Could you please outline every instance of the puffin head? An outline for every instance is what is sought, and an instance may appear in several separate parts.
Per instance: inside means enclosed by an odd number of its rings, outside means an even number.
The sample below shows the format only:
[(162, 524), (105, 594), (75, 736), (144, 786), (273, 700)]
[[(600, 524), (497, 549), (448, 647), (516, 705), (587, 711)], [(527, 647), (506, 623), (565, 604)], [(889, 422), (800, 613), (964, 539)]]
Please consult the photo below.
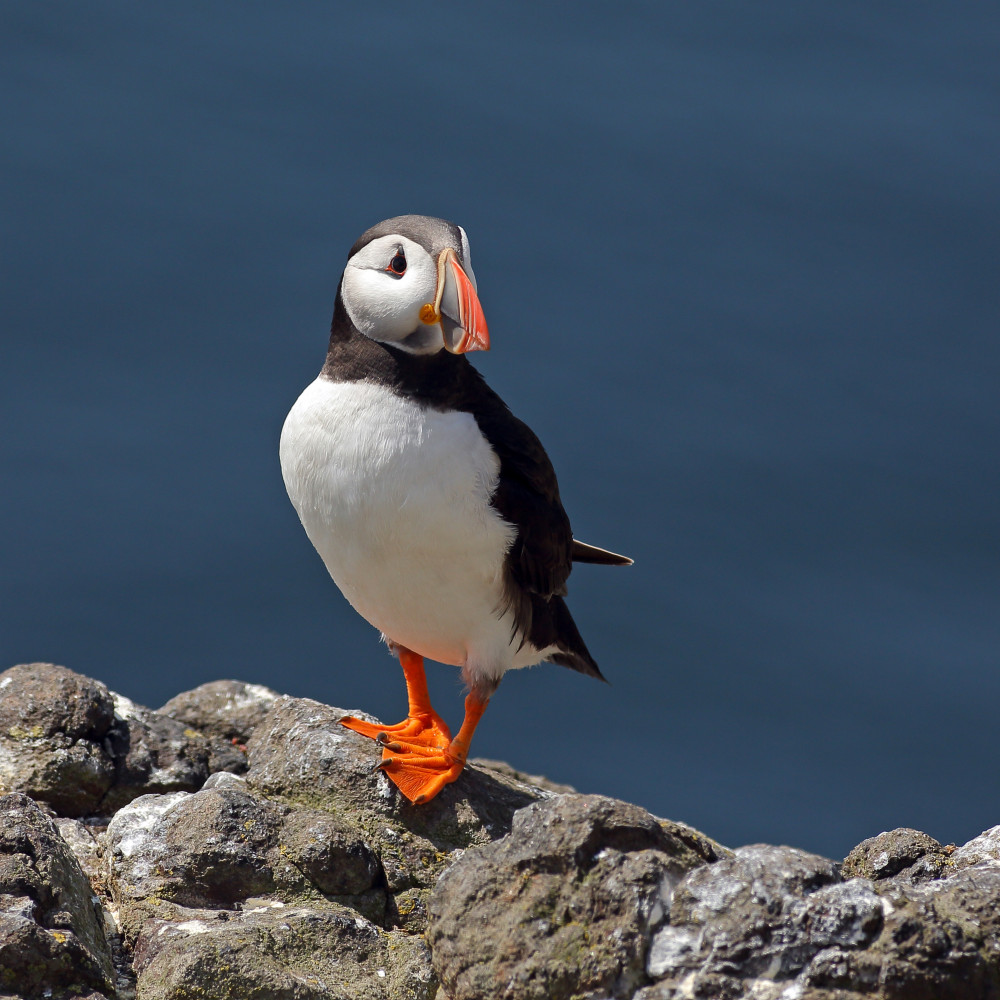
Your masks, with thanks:
[(432, 216), (406, 215), (388, 219), (367, 230), (352, 247), (342, 280), (341, 295), (344, 308), (357, 330), (367, 337), (413, 354), (434, 354), (443, 349), (455, 354), (489, 349), (489, 336), (471, 265), (468, 238), (463, 228)]

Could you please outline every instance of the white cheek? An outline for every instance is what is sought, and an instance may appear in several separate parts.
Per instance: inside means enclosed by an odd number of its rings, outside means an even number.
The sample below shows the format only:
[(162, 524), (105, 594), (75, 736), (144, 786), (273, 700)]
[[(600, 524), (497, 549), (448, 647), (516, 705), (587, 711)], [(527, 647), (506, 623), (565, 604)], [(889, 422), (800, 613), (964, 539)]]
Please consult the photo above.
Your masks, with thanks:
[(396, 340), (404, 337), (415, 328), (420, 316), (404, 286), (408, 276), (396, 279), (380, 271), (348, 267), (345, 273), (342, 293), (345, 306), (350, 317), (360, 331), (371, 337), (386, 340)]
[(367, 336), (382, 341), (400, 341), (422, 326), (420, 319), (421, 306), (435, 297), (436, 273), (422, 261), (413, 261), (402, 278), (395, 278), (380, 269), (348, 265), (343, 278), (342, 295), (346, 310), (357, 328)]

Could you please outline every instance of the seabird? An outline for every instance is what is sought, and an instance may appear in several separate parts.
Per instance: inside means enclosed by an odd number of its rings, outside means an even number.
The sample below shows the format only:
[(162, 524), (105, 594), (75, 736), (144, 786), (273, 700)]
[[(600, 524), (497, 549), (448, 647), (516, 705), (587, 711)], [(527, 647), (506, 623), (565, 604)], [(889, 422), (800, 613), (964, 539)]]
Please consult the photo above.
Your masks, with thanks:
[[(412, 803), (428, 801), (462, 772), (476, 726), (505, 671), (549, 660), (603, 680), (563, 600), (573, 562), (630, 565), (630, 558), (574, 540), (549, 457), (535, 434), (507, 408), (465, 356), (491, 346), (471, 264), (468, 237), (461, 227), (433, 217), (405, 214), (369, 228), (352, 247), (337, 291), (327, 356), (319, 376), (301, 394), (285, 420), (279, 445), (284, 483), (307, 534), (345, 598), (383, 637), (402, 665), (409, 701), (407, 720), (393, 726), (378, 726), (350, 717), (340, 720), (345, 727), (376, 740), (382, 751), (381, 767)], [(455, 737), (430, 703), (423, 666), (424, 658), (460, 667), (467, 690), (464, 721)]]

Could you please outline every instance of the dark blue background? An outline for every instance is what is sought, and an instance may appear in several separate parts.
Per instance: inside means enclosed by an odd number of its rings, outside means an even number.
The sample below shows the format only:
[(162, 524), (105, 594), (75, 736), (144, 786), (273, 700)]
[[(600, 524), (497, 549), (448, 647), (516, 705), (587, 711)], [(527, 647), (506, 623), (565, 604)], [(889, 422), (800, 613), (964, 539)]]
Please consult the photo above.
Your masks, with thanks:
[[(473, 751), (690, 822), (727, 843), (777, 840), (841, 857), (858, 839), (904, 824), (959, 842), (1000, 821), (1000, 540), (1000, 279), (1000, 12), (986, 3), (618, 3), (369, 6), (200, 2), (102, 3), (0, 6), (2, 314), (0, 384), (0, 665), (39, 658), (63, 663), (151, 706), (201, 682), (231, 676), (395, 719), (404, 711), (402, 679), (371, 630), (342, 600), (304, 536), (282, 487), (276, 451), (283, 416), (323, 361), (334, 290), (349, 246), (367, 225), (404, 211), (442, 215), (466, 227), (495, 350), (475, 363), (549, 447), (578, 537), (634, 555), (632, 570), (579, 567), (571, 581), (572, 609), (611, 687), (549, 665), (507, 677), (482, 725)], [(461, 713), (457, 671), (433, 667), (431, 682), (447, 718)]]

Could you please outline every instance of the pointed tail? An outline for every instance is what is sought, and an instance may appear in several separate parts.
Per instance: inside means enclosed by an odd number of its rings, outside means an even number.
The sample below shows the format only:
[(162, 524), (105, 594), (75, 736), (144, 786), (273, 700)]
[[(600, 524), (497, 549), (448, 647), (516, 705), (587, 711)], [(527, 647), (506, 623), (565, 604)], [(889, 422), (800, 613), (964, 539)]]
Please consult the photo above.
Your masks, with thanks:
[(587, 544), (574, 539), (572, 546), (572, 561), (575, 562), (608, 565), (633, 565), (633, 560), (629, 557), (617, 554), (605, 549)]

